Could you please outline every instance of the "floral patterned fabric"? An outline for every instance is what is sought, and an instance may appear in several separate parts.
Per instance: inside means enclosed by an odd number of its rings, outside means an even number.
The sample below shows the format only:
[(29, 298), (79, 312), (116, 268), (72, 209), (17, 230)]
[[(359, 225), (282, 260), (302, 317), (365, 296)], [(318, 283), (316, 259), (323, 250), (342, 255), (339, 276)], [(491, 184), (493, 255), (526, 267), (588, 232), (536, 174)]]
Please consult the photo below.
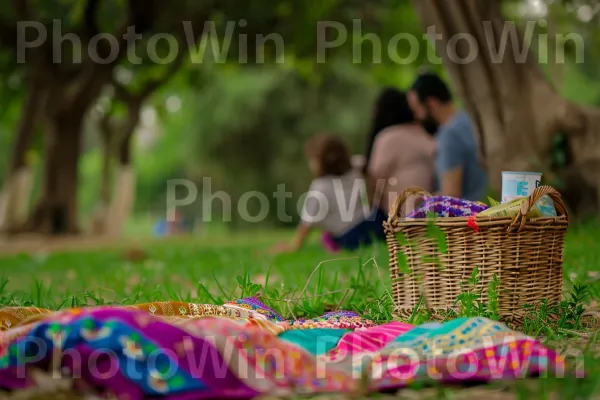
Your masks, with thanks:
[[(143, 311), (155, 316), (164, 317), (164, 319), (175, 323), (179, 319), (197, 318), (201, 317), (216, 316), (238, 319), (255, 319), (283, 321), (283, 317), (254, 297), (230, 301), (223, 305), (200, 304), (170, 301), (146, 303), (124, 306), (114, 306), (114, 308), (122, 308)], [(6, 307), (0, 309), (0, 331), (10, 329), (26, 323), (31, 323), (43, 319), (53, 311), (35, 307)]]
[(475, 202), (451, 197), (445, 196), (426, 196), (422, 204), (408, 214), (407, 218), (426, 218), (430, 216), (437, 217), (468, 217), (477, 214), (489, 208), (486, 204), (479, 202)]
[[(29, 374), (34, 369), (41, 369), (75, 378), (87, 388), (94, 388), (102, 395), (120, 399), (135, 400), (146, 398), (179, 399), (250, 399), (261, 395), (284, 396), (333, 392), (353, 393), (366, 386), (373, 392), (400, 388), (417, 381), (465, 382), (515, 378), (545, 373), (562, 373), (565, 361), (556, 353), (533, 338), (512, 330), (502, 324), (483, 318), (462, 318), (440, 324), (413, 325), (397, 322), (378, 325), (351, 312), (334, 312), (313, 320), (281, 321), (282, 317), (255, 298), (234, 301), (234, 311), (238, 306), (247, 311), (247, 315), (200, 315), (189, 311), (202, 310), (212, 313), (220, 308), (181, 305), (187, 312), (174, 308), (147, 305), (140, 307), (107, 307), (76, 309), (44, 314), (42, 319), (0, 332), (0, 389), (8, 391), (35, 385)], [(177, 315), (159, 315), (159, 310), (171, 313), (173, 309)]]
[(285, 319), (275, 311), (264, 304), (255, 297), (249, 297), (251, 298), (240, 299), (229, 302), (225, 304), (225, 307), (236, 308), (246, 310), (250, 310), (263, 316), (267, 319), (272, 320), (278, 321), (282, 321)]
[(321, 317), (312, 319), (301, 319), (285, 323), (286, 327), (291, 330), (298, 329), (331, 328), (338, 329), (354, 329), (369, 328), (376, 325), (373, 321), (367, 320), (358, 316), (334, 315), (325, 315)]

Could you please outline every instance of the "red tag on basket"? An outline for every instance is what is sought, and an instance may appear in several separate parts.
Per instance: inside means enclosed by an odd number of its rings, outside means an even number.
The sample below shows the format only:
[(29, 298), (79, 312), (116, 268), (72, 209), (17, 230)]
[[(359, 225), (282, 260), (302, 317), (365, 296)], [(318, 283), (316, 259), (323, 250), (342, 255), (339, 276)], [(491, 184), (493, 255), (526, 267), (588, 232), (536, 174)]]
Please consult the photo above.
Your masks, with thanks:
[(477, 232), (481, 231), (480, 230), (479, 226), (477, 224), (475, 215), (470, 215), (472, 216), (469, 216), (467, 224)]

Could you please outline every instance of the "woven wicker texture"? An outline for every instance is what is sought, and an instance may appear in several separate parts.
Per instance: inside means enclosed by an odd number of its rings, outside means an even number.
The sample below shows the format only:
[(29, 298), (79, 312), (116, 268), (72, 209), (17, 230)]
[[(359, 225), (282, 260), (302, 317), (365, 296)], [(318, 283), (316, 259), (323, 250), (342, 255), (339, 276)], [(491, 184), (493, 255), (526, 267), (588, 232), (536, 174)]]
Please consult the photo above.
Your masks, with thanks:
[[(568, 226), (568, 215), (560, 194), (548, 185), (536, 189), (524, 203), (516, 218), (501, 217), (412, 219), (402, 218), (401, 211), (409, 198), (431, 195), (420, 188), (409, 188), (398, 197), (385, 224), (390, 260), (390, 269), (396, 313), (402, 316), (409, 316), (417, 305), (432, 312), (435, 319), (456, 306), (458, 296), (464, 291), (461, 284), (467, 282), (477, 267), (479, 281), (474, 291), (480, 295), (479, 301), (488, 302), (488, 288), (495, 275), (499, 281), (498, 295), (498, 311), (504, 320), (521, 320), (524, 314), (523, 305), (538, 305), (545, 300), (552, 305), (560, 301), (562, 293), (562, 273), (564, 241)], [(554, 201), (558, 217), (527, 219), (530, 209), (546, 193)]]

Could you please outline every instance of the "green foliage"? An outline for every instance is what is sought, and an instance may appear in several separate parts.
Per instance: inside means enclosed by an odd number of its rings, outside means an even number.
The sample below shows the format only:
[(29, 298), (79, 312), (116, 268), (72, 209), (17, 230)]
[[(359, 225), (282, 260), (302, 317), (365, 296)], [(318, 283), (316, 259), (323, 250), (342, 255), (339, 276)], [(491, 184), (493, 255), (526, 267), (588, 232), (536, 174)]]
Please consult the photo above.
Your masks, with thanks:
[(586, 309), (586, 304), (590, 302), (591, 295), (589, 286), (585, 284), (577, 284), (573, 286), (566, 300), (560, 305), (564, 312), (563, 312), (559, 321), (560, 324), (568, 328), (577, 330), (582, 328), (582, 317)]
[(474, 268), (471, 276), (467, 281), (461, 283), (462, 293), (459, 294), (454, 305), (460, 307), (459, 315), (463, 315), (468, 317), (472, 317), (477, 315), (481, 315), (481, 307), (485, 306), (480, 301), (480, 293), (477, 292), (477, 288), (480, 279), (478, 268)]
[(500, 320), (499, 309), (499, 299), (500, 281), (497, 275), (495, 273), (488, 287), (488, 314), (490, 319), (495, 320)]
[[(167, 179), (190, 178), (200, 184), (203, 177), (211, 177), (213, 191), (224, 190), (231, 194), (233, 202), (247, 190), (257, 190), (270, 196), (282, 182), (293, 194), (287, 207), (294, 223), (297, 219), (297, 201), (310, 180), (303, 154), (303, 144), (309, 136), (322, 131), (335, 131), (343, 135), (356, 153), (363, 153), (374, 95), (384, 85), (407, 86), (422, 63), (444, 74), (443, 65), (427, 57), (428, 44), (411, 2), (398, 0), (359, 2), (347, 0), (327, 0), (312, 4), (291, 0), (259, 1), (240, 6), (236, 0), (219, 2), (218, 11), (209, 12), (209, 19), (214, 21), (221, 46), (228, 22), (237, 23), (225, 63), (211, 63), (208, 57), (198, 64), (186, 62), (176, 77), (160, 90), (148, 104), (157, 110), (159, 136), (150, 147), (136, 146), (135, 157), (138, 179), (136, 208), (139, 213), (163, 212)], [(552, 4), (549, 11), (559, 33), (579, 33), (586, 40), (584, 65), (574, 63), (575, 50), (567, 47), (567, 61), (563, 68), (563, 81), (556, 86), (566, 97), (589, 105), (600, 104), (600, 88), (595, 78), (600, 40), (594, 23), (577, 20), (577, 11)], [(15, 63), (13, 53), (4, 47), (0, 52), (0, 134), (0, 181), (4, 178), (26, 81), (23, 66)], [(84, 213), (91, 211), (97, 198), (100, 155), (94, 121), (89, 119), (86, 129), (86, 153), (80, 167), (82, 187), (80, 197)], [(81, 29), (85, 2), (72, 0), (37, 0), (30, 2), (37, 18), (48, 23), (54, 18), (62, 18), (64, 32)], [(150, 80), (162, 77), (167, 66), (148, 63), (147, 55), (142, 51), (140, 55), (145, 61), (139, 66), (123, 60), (116, 76), (124, 77), (130, 91), (137, 92)], [(173, 22), (215, 6), (216, 2), (196, 2), (192, 0), (179, 0), (163, 9), (153, 31), (174, 32)], [(347, 40), (335, 49), (326, 51), (326, 63), (317, 63), (318, 25), (319, 21), (339, 21), (348, 35)], [(126, 0), (103, 2), (98, 14), (100, 30), (115, 32), (126, 10)], [(276, 63), (274, 44), (268, 42), (264, 49), (256, 45), (254, 37), (275, 33), (282, 37), (285, 51), (282, 63)], [(409, 63), (398, 63), (397, 59), (407, 59), (410, 49), (408, 40), (400, 40), (395, 47), (392, 38), (399, 33), (409, 33), (418, 40), (420, 51)], [(239, 64), (241, 44), (239, 34), (248, 35), (248, 64)], [(181, 99), (182, 109), (176, 112), (169, 112), (164, 105), (171, 95)], [(517, 14), (519, 1), (505, 7), (509, 17), (525, 23), (526, 18)], [(16, 17), (12, 7), (4, 7), (0, 21), (10, 21)], [(123, 115), (123, 105), (110, 104), (115, 115)], [(189, 208), (195, 216), (201, 216), (201, 203)], [(255, 56), (265, 51), (265, 64), (257, 64)], [(556, 163), (562, 163), (560, 152), (555, 152)], [(163, 54), (165, 41), (161, 41), (158, 51)], [(148, 41), (146, 36), (139, 47), (143, 50)], [(549, 33), (543, 28), (537, 28), (536, 34)], [(242, 19), (246, 20), (247, 26), (239, 26)], [(41, 143), (36, 143), (36, 150), (41, 150)], [(356, 18), (361, 20), (360, 30), (356, 22)], [(329, 28), (334, 35), (337, 28)]]
[[(376, 87), (361, 69), (337, 63), (328, 66), (322, 85), (314, 86), (293, 69), (278, 67), (251, 68), (238, 71), (216, 69), (204, 71), (204, 89), (199, 93), (185, 88), (183, 76), (170, 87), (165, 88), (152, 104), (158, 109), (164, 111), (164, 102), (171, 96), (178, 96), (183, 107), (175, 113), (162, 112), (159, 137), (149, 147), (137, 149), (135, 161), (138, 172), (138, 211), (158, 210), (164, 206), (167, 179), (187, 178), (195, 181), (201, 194), (203, 178), (210, 178), (212, 193), (222, 190), (230, 194), (234, 203), (242, 194), (252, 190), (260, 191), (275, 201), (272, 195), (282, 183), (294, 196), (287, 200), (286, 212), (296, 220), (299, 196), (307, 189), (310, 178), (304, 154), (304, 143), (311, 135), (326, 131), (334, 131), (345, 137), (356, 152), (362, 153), (367, 134), (371, 104)], [(201, 215), (202, 204), (198, 202), (190, 211), (197, 216)], [(89, 184), (83, 191), (94, 192)], [(89, 169), (89, 178), (95, 174)], [(96, 162), (96, 172), (100, 165)], [(92, 200), (93, 195), (85, 195)]]
[(429, 218), (427, 224), (427, 236), (435, 241), (438, 251), (442, 254), (447, 254), (448, 250), (448, 247), (446, 238), (446, 234), (439, 226), (435, 224), (435, 218)]
[(262, 285), (258, 284), (252, 283), (251, 278), (246, 270), (243, 276), (237, 276), (237, 281), (242, 294), (241, 295), (242, 298), (249, 297), (257, 295), (262, 288)]

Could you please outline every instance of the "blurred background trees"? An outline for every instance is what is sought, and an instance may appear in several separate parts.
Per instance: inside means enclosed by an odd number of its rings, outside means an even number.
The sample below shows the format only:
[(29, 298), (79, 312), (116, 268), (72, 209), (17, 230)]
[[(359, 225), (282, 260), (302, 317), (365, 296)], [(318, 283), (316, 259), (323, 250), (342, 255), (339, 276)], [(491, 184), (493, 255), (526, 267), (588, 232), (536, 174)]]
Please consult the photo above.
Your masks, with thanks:
[[(64, 0), (14, 0), (0, 6), (0, 181), (2, 189), (0, 223), (5, 232), (37, 231), (55, 234), (85, 231), (118, 236), (125, 221), (164, 218), (168, 179), (190, 179), (198, 185), (198, 200), (183, 210), (194, 220), (220, 220), (220, 200), (209, 201), (202, 193), (228, 192), (234, 205), (230, 227), (241, 228), (248, 225), (234, 208), (242, 195), (253, 190), (266, 194), (275, 207), (273, 194), (282, 183), (294, 195), (288, 200), (286, 221), (272, 211), (261, 226), (295, 222), (298, 198), (310, 180), (302, 146), (309, 136), (322, 131), (335, 131), (345, 136), (356, 153), (364, 154), (373, 99), (383, 85), (408, 86), (422, 65), (448, 75), (457, 93), (476, 121), (492, 179), (503, 169), (534, 169), (544, 171), (552, 184), (563, 188), (572, 207), (582, 213), (596, 213), (598, 204), (596, 111), (584, 107), (600, 105), (600, 84), (595, 76), (599, 59), (598, 7), (594, 2), (525, 0), (436, 0), (380, 0), (376, 1), (324, 0), (312, 5), (300, 0), (261, 0), (242, 5), (232, 0), (197, 1), (120, 0), (111, 2)], [(513, 56), (498, 64), (486, 57), (487, 45), (480, 21), (493, 21), (497, 40), (507, 21), (516, 21), (521, 44), (531, 28), (531, 49), (527, 63), (516, 63)], [(432, 24), (440, 34), (469, 33), (477, 38), (481, 56), (467, 65), (454, 62), (445, 52), (447, 42), (438, 40), (436, 49), (422, 36)], [(48, 30), (46, 44), (26, 50), (26, 63), (18, 63), (18, 21), (37, 21)], [(105, 40), (92, 43), (106, 62), (90, 59), (87, 49), (97, 32), (108, 32), (121, 39), (132, 24), (140, 36), (133, 58), (122, 43), (115, 55)], [(348, 35), (343, 44), (327, 50), (325, 63), (317, 63), (319, 41), (334, 41), (343, 26)], [(556, 44), (556, 34), (577, 34), (586, 42), (582, 54), (575, 39)], [(408, 40), (391, 40), (399, 33), (414, 35), (421, 51), (413, 55)], [(169, 33), (175, 38), (180, 52), (170, 54), (168, 40), (157, 40), (156, 33)], [(261, 204), (250, 200), (248, 213), (256, 216)], [(35, 40), (37, 28), (28, 28), (24, 37)], [(281, 36), (284, 52), (275, 40), (267, 40), (272, 33)], [(60, 44), (62, 60), (56, 64), (56, 41)], [(564, 49), (564, 62), (557, 62), (556, 49)], [(233, 32), (228, 51), (223, 50), (229, 32)], [(332, 21), (327, 29), (316, 28), (324, 21)], [(188, 21), (193, 35), (188, 34), (182, 21)], [(79, 40), (62, 39), (72, 32)], [(52, 30), (60, 19), (61, 32)]]

